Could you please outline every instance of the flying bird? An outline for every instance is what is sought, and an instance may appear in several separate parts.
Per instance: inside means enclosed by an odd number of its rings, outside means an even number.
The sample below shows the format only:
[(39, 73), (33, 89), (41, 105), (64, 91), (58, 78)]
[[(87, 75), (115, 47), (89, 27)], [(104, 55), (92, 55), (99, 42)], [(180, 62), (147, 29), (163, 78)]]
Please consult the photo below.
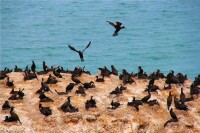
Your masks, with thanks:
[(78, 53), (80, 57), (82, 63), (84, 60), (83, 52), (90, 46), (91, 42), (90, 40), (89, 44), (85, 47), (86, 48), (81, 51), (79, 49), (79, 51), (75, 49), (75, 48), (70, 45), (68, 45), (69, 48), (74, 51)]
[(116, 29), (113, 34), (113, 36), (117, 36), (119, 31), (122, 29), (126, 28), (124, 25), (123, 27), (121, 22), (116, 22), (116, 24), (112, 23), (114, 22), (106, 21), (107, 22), (111, 25)]

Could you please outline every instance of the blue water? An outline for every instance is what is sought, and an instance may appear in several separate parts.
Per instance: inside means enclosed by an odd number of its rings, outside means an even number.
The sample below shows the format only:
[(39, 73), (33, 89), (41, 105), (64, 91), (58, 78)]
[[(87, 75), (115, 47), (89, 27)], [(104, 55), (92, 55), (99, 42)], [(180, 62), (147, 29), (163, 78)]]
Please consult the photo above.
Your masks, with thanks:
[[(131, 0), (104, 0), (100, 1), (94, 0), (86, 0), (82, 1), (76, 0), (42, 1), (38, 0), (26, 1), (25, 0), (7, 1), (1, 0), (1, 46), (0, 69), (6, 67), (13, 68), (16, 63), (19, 67), (23, 68), (27, 65), (31, 66), (31, 61), (34, 60), (37, 66), (37, 70), (41, 70), (43, 59), (48, 66), (54, 65), (56, 66), (60, 65), (66, 68), (72, 69), (76, 66), (84, 66), (94, 74), (98, 73), (98, 67), (107, 66), (109, 69), (111, 64), (115, 65), (118, 70), (126, 69), (130, 72), (136, 72), (139, 65), (143, 67), (144, 71), (149, 73), (159, 69), (166, 74), (172, 69), (177, 73), (181, 72), (188, 75), (192, 79), (200, 73), (200, 3), (198, 0)], [(79, 55), (69, 50), (68, 44), (71, 44), (78, 49), (82, 49), (87, 45), (89, 41), (93, 41), (91, 45), (85, 52), (85, 62), (80, 62)], [(127, 28), (120, 31), (117, 37), (112, 36), (114, 28), (109, 25), (106, 20), (122, 22)]]

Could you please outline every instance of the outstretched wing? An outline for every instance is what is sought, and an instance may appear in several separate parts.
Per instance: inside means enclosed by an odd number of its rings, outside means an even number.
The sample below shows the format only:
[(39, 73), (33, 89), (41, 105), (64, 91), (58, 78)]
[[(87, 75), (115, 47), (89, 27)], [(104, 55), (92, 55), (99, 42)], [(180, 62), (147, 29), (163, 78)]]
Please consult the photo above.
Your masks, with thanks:
[(107, 22), (114, 27), (116, 26), (113, 22), (107, 21), (105, 22)]
[(83, 52), (90, 46), (91, 42), (91, 40), (89, 43), (82, 52)]
[(76, 52), (78, 52), (75, 48), (70, 45), (67, 46), (72, 50)]
[(120, 22), (116, 22), (117, 25), (121, 26), (123, 24)]

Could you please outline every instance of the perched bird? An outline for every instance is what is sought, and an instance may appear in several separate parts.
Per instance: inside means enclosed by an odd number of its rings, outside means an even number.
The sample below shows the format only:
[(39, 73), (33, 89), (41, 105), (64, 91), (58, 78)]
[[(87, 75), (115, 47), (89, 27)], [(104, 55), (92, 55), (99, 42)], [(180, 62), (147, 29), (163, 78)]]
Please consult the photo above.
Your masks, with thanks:
[(115, 65), (111, 65), (111, 69), (113, 70), (111, 70), (113, 75), (114, 75), (118, 76), (118, 72), (114, 66)]
[(159, 107), (160, 106), (157, 100), (155, 99), (153, 100), (146, 101), (148, 102), (146, 103), (150, 105), (148, 106), (154, 106), (156, 103)]
[(72, 81), (76, 83), (77, 84), (81, 83), (81, 81), (77, 78), (76, 77), (76, 76), (72, 74), (71, 77)]
[(31, 70), (33, 72), (35, 72), (36, 66), (34, 61), (32, 61)]
[(51, 111), (50, 107), (43, 107), (41, 103), (39, 103), (39, 109), (42, 114), (46, 116), (52, 115), (52, 111)]
[(85, 94), (86, 96), (85, 89), (83, 86), (79, 86), (78, 88), (79, 89), (75, 91), (76, 94), (80, 94), (84, 96)]
[(85, 47), (86, 48), (81, 51), (79, 49), (79, 51), (75, 49), (75, 48), (70, 45), (68, 45), (69, 48), (74, 51), (78, 53), (80, 57), (82, 63), (84, 60), (83, 52), (90, 46), (91, 42), (90, 40), (89, 44)]
[(73, 83), (69, 83), (67, 87), (66, 86), (66, 90), (67, 94), (69, 91), (70, 93), (73, 88), (74, 88), (75, 84)]
[(20, 120), (18, 115), (14, 112), (14, 107), (11, 107), (10, 114), (13, 121), (18, 121), (22, 124)]
[(71, 96), (68, 96), (67, 101), (65, 103), (61, 105), (60, 109), (64, 111), (65, 111), (65, 110), (71, 103)]
[(95, 86), (95, 85), (93, 81), (88, 82), (84, 83), (83, 82), (83, 86), (87, 89), (96, 87)]
[(113, 102), (113, 101), (112, 99), (111, 106), (112, 106), (111, 109), (115, 109), (119, 107), (120, 105), (120, 103), (118, 102)]
[(96, 108), (97, 106), (96, 107), (96, 102), (93, 98), (93, 96), (91, 96), (90, 100), (87, 100), (85, 104), (86, 111), (87, 110), (90, 108)]
[(14, 72), (22, 72), (24, 71), (16, 66), (18, 65), (15, 65)]
[(169, 95), (167, 99), (167, 105), (168, 111), (170, 107), (172, 102), (172, 96), (170, 91), (169, 94)]
[(150, 99), (151, 95), (150, 90), (148, 90), (148, 95), (142, 98), (141, 100), (144, 104), (145, 103)]
[(183, 105), (185, 103), (186, 97), (183, 91), (183, 88), (181, 88), (180, 100), (182, 103)]
[(105, 80), (104, 81), (104, 76), (101, 78), (100, 79), (97, 75), (96, 78), (96, 82), (104, 82)]
[(174, 114), (172, 107), (170, 110), (170, 115), (172, 119), (168, 120), (164, 125), (164, 128), (168, 123), (173, 122), (178, 122), (178, 119), (175, 113)]
[(11, 108), (10, 104), (9, 106), (9, 101), (7, 99), (2, 106), (2, 110), (6, 110)]
[(11, 78), (7, 77), (6, 85), (9, 87), (10, 87), (14, 86), (14, 82), (13, 84), (14, 81), (11, 81), (10, 83), (9, 79)]
[(126, 28), (124, 25), (123, 27), (121, 22), (116, 22), (116, 24), (112, 23), (114, 22), (106, 21), (107, 22), (115, 28), (115, 30), (113, 34), (113, 36), (117, 36), (119, 31), (122, 29)]

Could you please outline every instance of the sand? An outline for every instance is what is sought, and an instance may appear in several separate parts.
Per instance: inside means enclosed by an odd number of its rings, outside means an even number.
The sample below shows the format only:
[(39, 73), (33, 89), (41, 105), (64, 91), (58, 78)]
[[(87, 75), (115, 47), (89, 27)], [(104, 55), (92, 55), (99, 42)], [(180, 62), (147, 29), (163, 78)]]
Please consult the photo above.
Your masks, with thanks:
[[(132, 100), (133, 95), (139, 100), (148, 94), (144, 91), (149, 81), (148, 80), (133, 78), (137, 83), (128, 84), (126, 85), (127, 89), (119, 96), (108, 94), (123, 82), (117, 76), (111, 75), (110, 77), (106, 77), (104, 83), (95, 82), (95, 75), (82, 74), (79, 78), (82, 83), (93, 81), (97, 87), (86, 90), (86, 96), (83, 96), (75, 94), (75, 90), (77, 90), (78, 86), (77, 84), (72, 91), (66, 95), (59, 96), (55, 91), (65, 91), (66, 86), (71, 82), (71, 74), (66, 74), (62, 73), (63, 79), (57, 79), (61, 81), (54, 85), (48, 85), (53, 92), (53, 94), (47, 91), (46, 95), (52, 98), (55, 102), (47, 103), (41, 103), (45, 106), (49, 106), (52, 110), (52, 115), (47, 117), (40, 113), (38, 106), (39, 104), (39, 95), (34, 93), (41, 87), (41, 82), (42, 78), (47, 79), (49, 74), (42, 75), (38, 76), (39, 81), (35, 79), (23, 82), (23, 74), (20, 72), (13, 72), (8, 74), (11, 81), (14, 80), (14, 88), (17, 90), (24, 88), (25, 95), (23, 100), (13, 101), (9, 101), (11, 105), (15, 107), (14, 111), (18, 114), (22, 123), (17, 122), (5, 123), (4, 119), (6, 115), (9, 115), (9, 111), (0, 110), (0, 132), (13, 132), (17, 133), (28, 132), (26, 133), (35, 132), (51, 132), (82, 133), (134, 133), (138, 132), (161, 133), (172, 133), (170, 132), (183, 133), (200, 132), (200, 97), (194, 96), (194, 100), (186, 103), (189, 109), (188, 111), (183, 111), (175, 109), (173, 102), (171, 106), (179, 119), (178, 123), (169, 123), (164, 129), (164, 123), (171, 118), (166, 106), (166, 100), (170, 91), (172, 91), (172, 95), (179, 97), (181, 88), (182, 86), (187, 97), (190, 96), (189, 92), (192, 81), (188, 80), (182, 85), (172, 85), (172, 90), (162, 90), (166, 79), (160, 79), (155, 81), (155, 84), (159, 86), (161, 90), (158, 90), (158, 93), (152, 92), (151, 100), (156, 98), (161, 106), (157, 105), (150, 107), (146, 104), (143, 104), (138, 112), (134, 107), (127, 106), (127, 102)], [(0, 106), (10, 97), (11, 88), (5, 86), (6, 80), (0, 80)], [(66, 101), (68, 96), (72, 96), (71, 101), (72, 105), (79, 108), (79, 112), (73, 113), (65, 113), (58, 108)], [(92, 94), (97, 104), (97, 108), (85, 110), (85, 102), (89, 99)], [(119, 101), (122, 105), (115, 110), (108, 109), (112, 100)]]

